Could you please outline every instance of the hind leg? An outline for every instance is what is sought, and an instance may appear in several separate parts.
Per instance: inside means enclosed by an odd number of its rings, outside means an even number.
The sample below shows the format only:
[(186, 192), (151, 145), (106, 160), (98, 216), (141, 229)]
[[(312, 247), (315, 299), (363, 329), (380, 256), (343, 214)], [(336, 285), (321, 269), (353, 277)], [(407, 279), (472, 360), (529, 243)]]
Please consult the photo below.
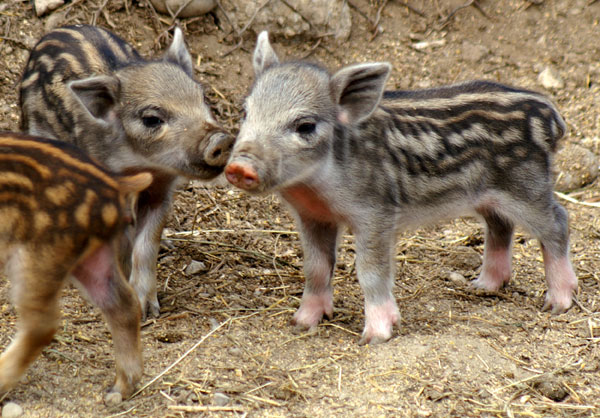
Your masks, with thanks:
[(568, 215), (565, 209), (553, 199), (551, 190), (547, 193), (538, 195), (536, 199), (530, 199), (526, 202), (514, 202), (510, 209), (513, 218), (518, 220), (536, 236), (540, 242), (544, 260), (545, 273), (548, 289), (543, 310), (551, 310), (555, 315), (564, 312), (571, 307), (573, 294), (577, 287), (577, 280), (569, 258), (569, 244)]
[(569, 258), (569, 246), (568, 215), (565, 209), (558, 202), (553, 202), (552, 212), (553, 228), (539, 236), (544, 262), (546, 278), (548, 289), (542, 311), (551, 310), (553, 314), (563, 313), (571, 307), (573, 294), (577, 288), (578, 283)]
[(478, 278), (471, 283), (472, 287), (483, 289), (489, 291), (496, 291), (509, 282), (511, 275), (511, 250), (514, 227), (513, 223), (501, 216), (491, 208), (478, 208), (477, 211), (484, 219), (486, 223), (485, 243), (482, 270)]
[(0, 395), (14, 387), (27, 368), (41, 352), (44, 347), (50, 343), (57, 329), (59, 314), (58, 300), (61, 289), (68, 272), (61, 266), (54, 263), (41, 263), (40, 257), (48, 259), (52, 258), (50, 254), (42, 252), (39, 254), (19, 249), (7, 261), (7, 274), (12, 283), (13, 289), (13, 296), (18, 316), (16, 337), (0, 357)]
[(80, 261), (72, 273), (75, 278), (82, 286), (87, 296), (102, 312), (106, 320), (113, 339), (116, 362), (116, 377), (115, 382), (106, 398), (109, 403), (119, 402), (123, 397), (127, 397), (132, 394), (142, 374), (142, 365), (140, 331), (141, 308), (138, 300), (133, 290), (118, 267), (117, 259), (114, 249), (108, 244), (104, 244)]

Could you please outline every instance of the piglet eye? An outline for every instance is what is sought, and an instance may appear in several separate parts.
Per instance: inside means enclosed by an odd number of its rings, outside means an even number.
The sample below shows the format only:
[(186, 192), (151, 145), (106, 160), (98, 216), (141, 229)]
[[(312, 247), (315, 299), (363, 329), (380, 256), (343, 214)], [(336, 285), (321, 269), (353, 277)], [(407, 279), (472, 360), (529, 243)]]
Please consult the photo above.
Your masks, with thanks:
[(156, 128), (162, 125), (164, 122), (162, 119), (157, 116), (146, 116), (142, 118), (142, 121), (145, 127), (150, 128)]
[(304, 122), (297, 126), (296, 130), (298, 134), (303, 135), (309, 135), (314, 133), (316, 129), (316, 123), (312, 122)]

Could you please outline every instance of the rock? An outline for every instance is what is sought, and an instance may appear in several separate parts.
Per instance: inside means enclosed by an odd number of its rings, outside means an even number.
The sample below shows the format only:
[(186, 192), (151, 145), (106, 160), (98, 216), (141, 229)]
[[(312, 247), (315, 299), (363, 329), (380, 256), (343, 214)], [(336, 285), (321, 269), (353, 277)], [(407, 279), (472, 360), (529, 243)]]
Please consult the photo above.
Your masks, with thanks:
[(461, 55), (464, 60), (469, 62), (474, 63), (478, 62), (488, 55), (490, 51), (487, 47), (479, 44), (475, 44), (465, 40), (462, 44), (462, 53)]
[(557, 71), (550, 67), (546, 67), (538, 76), (538, 82), (544, 87), (548, 89), (560, 89), (564, 87), (564, 82), (560, 76)]
[(466, 284), (467, 282), (466, 278), (461, 274), (456, 272), (450, 272), (448, 276), (448, 279), (453, 282), (457, 284)]
[(51, 11), (56, 9), (64, 4), (64, 0), (34, 0), (34, 8), (37, 16), (39, 17)]
[[(243, 27), (251, 21), (250, 27), (256, 33), (266, 30), (273, 36), (283, 36), (287, 37), (304, 36), (311, 38), (316, 38), (325, 34), (333, 33), (336, 40), (344, 41), (349, 38), (352, 26), (350, 9), (347, 2), (343, 0), (289, 0), (285, 2), (275, 1), (268, 2), (265, 6), (256, 11), (265, 2), (252, 2), (244, 0), (222, 0), (221, 4), (227, 12), (229, 18), (238, 29)], [(218, 10), (218, 14), (223, 12)]]
[(558, 379), (550, 377), (546, 380), (540, 382), (536, 382), (534, 386), (542, 395), (556, 402), (560, 402), (564, 400), (569, 394), (568, 390), (564, 386)]
[(216, 5), (216, 0), (211, 0), (150, 0), (155, 9), (160, 13), (168, 15), (175, 15), (180, 8), (189, 2), (189, 3), (177, 16), (182, 18), (199, 16), (210, 12)]
[(570, 192), (580, 188), (594, 181), (598, 176), (598, 158), (588, 149), (575, 144), (567, 144), (556, 153), (554, 167), (556, 177), (555, 190), (562, 192)]
[(213, 404), (216, 406), (225, 406), (229, 403), (230, 399), (230, 397), (220, 392), (216, 392), (213, 396)]
[(7, 402), (2, 408), (2, 418), (14, 418), (19, 417), (23, 415), (23, 410), (21, 406), (16, 403), (12, 402)]
[(421, 41), (410, 45), (413, 49), (421, 51), (424, 50), (428, 49), (441, 47), (446, 45), (446, 40), (444, 39), (438, 39), (440, 40), (425, 41)]
[(206, 264), (200, 261), (192, 260), (185, 269), (185, 274), (189, 276), (208, 270)]

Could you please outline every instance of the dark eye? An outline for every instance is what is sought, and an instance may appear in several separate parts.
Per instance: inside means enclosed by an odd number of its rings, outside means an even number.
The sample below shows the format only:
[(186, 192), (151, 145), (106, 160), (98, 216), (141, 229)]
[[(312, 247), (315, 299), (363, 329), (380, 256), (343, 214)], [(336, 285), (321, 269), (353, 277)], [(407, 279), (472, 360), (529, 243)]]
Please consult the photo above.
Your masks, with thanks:
[(146, 117), (142, 117), (142, 121), (145, 127), (150, 128), (156, 128), (162, 125), (164, 122), (162, 119), (157, 116), (144, 116)]
[(296, 131), (301, 135), (309, 135), (314, 133), (316, 129), (316, 123), (312, 122), (304, 122), (297, 126)]

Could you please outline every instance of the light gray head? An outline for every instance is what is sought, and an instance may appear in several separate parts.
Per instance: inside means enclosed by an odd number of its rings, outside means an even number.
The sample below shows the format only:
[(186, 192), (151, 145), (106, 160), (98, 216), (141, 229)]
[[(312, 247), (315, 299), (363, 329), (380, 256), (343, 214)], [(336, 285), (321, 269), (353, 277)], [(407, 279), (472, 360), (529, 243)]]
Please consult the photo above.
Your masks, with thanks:
[(228, 158), (233, 139), (220, 128), (205, 100), (203, 87), (193, 79), (193, 62), (184, 42), (181, 30), (176, 27), (173, 41), (161, 59), (155, 61), (134, 63), (111, 74), (96, 76), (70, 82), (68, 86), (87, 113), (88, 120), (100, 130), (111, 132), (110, 137), (123, 141), (132, 151), (132, 159), (142, 157), (143, 161), (115, 162), (112, 168), (116, 165), (149, 164), (172, 170), (176, 174), (201, 178), (212, 178), (221, 172)]
[[(372, 113), (381, 99), (383, 88), (392, 67), (387, 63), (371, 63), (348, 66), (332, 75), (320, 66), (304, 62), (294, 62), (280, 63), (278, 58), (269, 41), (267, 32), (262, 32), (258, 37), (253, 59), (255, 82), (245, 104), (246, 117), (241, 127), (228, 168), (228, 180), (237, 186), (251, 191), (263, 191), (301, 181), (315, 171), (326, 157), (335, 136), (336, 127), (349, 128), (357, 125)], [(236, 181), (233, 163), (239, 156), (253, 161), (258, 181)]]

